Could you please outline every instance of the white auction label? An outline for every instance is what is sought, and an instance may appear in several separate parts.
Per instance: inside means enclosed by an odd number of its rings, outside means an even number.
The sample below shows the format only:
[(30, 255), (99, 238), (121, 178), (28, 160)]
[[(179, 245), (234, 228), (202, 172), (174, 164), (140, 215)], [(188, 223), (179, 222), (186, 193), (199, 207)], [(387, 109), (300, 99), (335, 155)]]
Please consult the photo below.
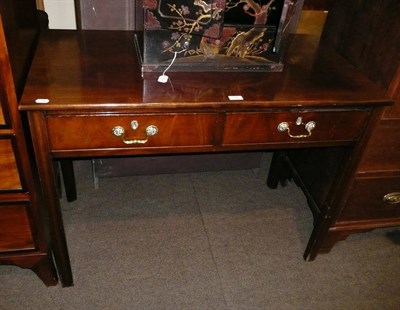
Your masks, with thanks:
[(243, 97), (239, 95), (230, 95), (232, 96), (228, 96), (229, 100), (233, 100), (231, 101), (238, 100), (243, 100)]
[(35, 100), (35, 103), (42, 104), (46, 104), (50, 102), (50, 100), (46, 98), (39, 98)]

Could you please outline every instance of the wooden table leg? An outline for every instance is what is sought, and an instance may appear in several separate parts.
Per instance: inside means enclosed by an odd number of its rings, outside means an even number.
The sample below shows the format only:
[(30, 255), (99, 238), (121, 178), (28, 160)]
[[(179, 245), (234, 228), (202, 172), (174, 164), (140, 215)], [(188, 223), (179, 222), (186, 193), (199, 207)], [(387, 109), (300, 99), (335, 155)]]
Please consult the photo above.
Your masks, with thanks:
[(65, 191), (66, 196), (66, 200), (69, 202), (75, 201), (77, 199), (77, 195), (73, 165), (73, 161), (70, 159), (61, 159), (59, 160), (60, 164)]
[(63, 286), (72, 286), (73, 282), (72, 273), (68, 251), (59, 199), (57, 191), (56, 181), (51, 154), (49, 148), (46, 124), (43, 112), (40, 111), (28, 112), (31, 133), (37, 166), (42, 189), (44, 193), (44, 200), (49, 218), (49, 225), (53, 252), (57, 269)]
[(272, 189), (276, 189), (280, 183), (280, 185), (285, 185), (287, 181), (291, 178), (291, 176), (286, 166), (284, 157), (286, 156), (286, 152), (285, 151), (277, 150), (278, 151), (274, 151), (267, 180), (267, 185)]

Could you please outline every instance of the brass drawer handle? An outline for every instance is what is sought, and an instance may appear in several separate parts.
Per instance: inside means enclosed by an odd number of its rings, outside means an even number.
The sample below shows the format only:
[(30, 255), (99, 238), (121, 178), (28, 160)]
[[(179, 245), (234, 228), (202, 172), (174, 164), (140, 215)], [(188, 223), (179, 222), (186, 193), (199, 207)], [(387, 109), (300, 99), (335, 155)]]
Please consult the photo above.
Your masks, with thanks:
[[(293, 135), (290, 132), (289, 123), (285, 122), (281, 122), (277, 127), (278, 131), (282, 132), (287, 131), (288, 136), (292, 138), (298, 139), (299, 138), (304, 138), (308, 137), (312, 135), (312, 131), (316, 126), (316, 122), (314, 121), (309, 121), (304, 126), (308, 133), (309, 134)], [(296, 121), (296, 125), (303, 125), (302, 118), (300, 117), (298, 117)]]
[(400, 192), (391, 192), (393, 193), (389, 193), (385, 195), (384, 195), (383, 199), (382, 199), (385, 204), (393, 205), (396, 204), (400, 204)]
[[(121, 126), (115, 126), (112, 130), (113, 135), (117, 137), (121, 137), (122, 142), (129, 145), (132, 144), (144, 144), (148, 142), (149, 137), (156, 135), (158, 132), (158, 128), (154, 125), (150, 125), (145, 129), (146, 134), (146, 138), (144, 139), (131, 139), (129, 140), (125, 139), (125, 129)], [(131, 122), (131, 129), (135, 130), (139, 127), (139, 123), (135, 120)]]

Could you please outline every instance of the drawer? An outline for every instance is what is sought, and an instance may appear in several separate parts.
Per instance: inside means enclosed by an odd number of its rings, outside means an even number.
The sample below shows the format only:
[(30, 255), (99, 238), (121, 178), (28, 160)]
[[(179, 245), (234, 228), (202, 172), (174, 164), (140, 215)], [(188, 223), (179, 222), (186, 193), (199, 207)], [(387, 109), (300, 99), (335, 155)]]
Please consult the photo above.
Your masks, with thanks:
[(365, 153), (361, 161), (359, 169), (361, 171), (400, 171), (400, 120), (384, 120), (386, 121), (381, 121), (372, 134)]
[(0, 128), (6, 125), (5, 116), (3, 111), (2, 102), (0, 102)]
[(0, 205), (0, 251), (5, 251), (28, 250), (34, 249), (35, 247), (31, 230), (28, 216), (26, 210), (26, 206), (22, 204), (16, 205)]
[(135, 115), (114, 115), (108, 116), (104, 115), (88, 116), (48, 116), (47, 121), (50, 142), (52, 150), (104, 149), (111, 148), (129, 148), (162, 147), (196, 146), (213, 145), (218, 137), (215, 130), (218, 118), (216, 114), (163, 114)]
[(21, 190), (22, 186), (16, 161), (12, 140), (10, 139), (0, 139), (0, 191), (5, 190)]
[[(0, 128), (9, 127), (10, 125), (9, 119), (8, 116), (9, 116), (7, 112), (8, 112), (8, 105), (7, 96), (4, 84), (2, 84), (2, 87), (0, 87)], [(4, 83), (4, 79), (0, 71), (0, 80)]]
[(250, 112), (248, 113), (229, 113), (226, 119), (223, 140), (223, 144), (259, 144), (304, 142), (348, 141), (357, 140), (364, 127), (369, 115), (367, 111), (357, 111), (345, 112), (341, 111), (327, 112), (294, 112), (273, 113)]
[(389, 177), (379, 178), (377, 177), (361, 178), (356, 179), (348, 201), (340, 217), (340, 221), (368, 220), (400, 218), (400, 176), (396, 177)]

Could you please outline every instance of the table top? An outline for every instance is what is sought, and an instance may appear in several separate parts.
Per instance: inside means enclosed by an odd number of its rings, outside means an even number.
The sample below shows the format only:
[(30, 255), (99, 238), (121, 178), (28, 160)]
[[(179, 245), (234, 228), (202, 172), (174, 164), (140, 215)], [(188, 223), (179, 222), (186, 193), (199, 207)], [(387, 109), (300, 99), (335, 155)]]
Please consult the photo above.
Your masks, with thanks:
[[(334, 51), (320, 43), (318, 37), (307, 35), (292, 35), (289, 40), (285, 57), (285, 66), (282, 72), (168, 72), (169, 81), (164, 84), (157, 82), (159, 72), (147, 73), (142, 77), (134, 42), (134, 33), (129, 31), (67, 30), (50, 30), (42, 33), (20, 104), (20, 110), (117, 110), (130, 109), (145, 110), (217, 108), (231, 110), (252, 108), (290, 108), (327, 106), (340, 107), (363, 105), (387, 105), (392, 103), (385, 95), (383, 90), (363, 76)], [(241, 96), (244, 100), (231, 100), (228, 96)], [(46, 103), (37, 102), (37, 99), (46, 99)]]

